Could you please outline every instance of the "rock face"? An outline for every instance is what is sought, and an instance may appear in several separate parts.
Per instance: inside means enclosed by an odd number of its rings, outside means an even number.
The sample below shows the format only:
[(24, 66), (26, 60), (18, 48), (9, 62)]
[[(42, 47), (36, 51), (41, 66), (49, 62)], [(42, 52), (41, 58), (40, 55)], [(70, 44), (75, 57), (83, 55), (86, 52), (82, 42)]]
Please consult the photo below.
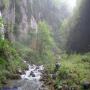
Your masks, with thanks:
[(90, 82), (86, 81), (87, 82), (84, 82), (82, 86), (83, 86), (84, 90), (90, 89)]
[(6, 29), (5, 34), (6, 38), (7, 38), (12, 41), (15, 41), (16, 34), (15, 36), (16, 33), (18, 36), (18, 33), (20, 37), (17, 38), (19, 38), (23, 36), (24, 35), (25, 36), (26, 35), (29, 28), (28, 27), (29, 25), (27, 19), (28, 18), (27, 15), (27, 1), (29, 0), (20, 0), (22, 1), (18, 0), (7, 0), (5, 3), (5, 0), (0, 0), (0, 8), (2, 11), (3, 18), (5, 23), (5, 27)]
[(61, 10), (56, 8), (55, 5), (54, 5), (52, 0), (0, 0), (0, 9), (2, 12), (2, 13), (4, 20), (6, 30), (5, 33), (5, 37), (10, 40), (12, 41), (16, 41), (15, 40), (23, 42), (27, 40), (30, 40), (29, 36), (28, 36), (30, 31), (32, 30), (31, 27), (31, 17), (33, 16), (35, 18), (36, 22), (40, 21), (41, 20), (45, 20), (53, 29), (54, 34), (59, 33), (55, 31), (57, 30), (58, 32), (58, 29), (57, 29), (59, 25), (60, 21), (61, 21), (66, 17), (68, 16), (68, 12), (66, 13), (65, 13), (66, 11), (61, 9)]
[(1, 10), (4, 21), (5, 29), (5, 37), (10, 40), (10, 39), (13, 40), (14, 40), (14, 39), (13, 35), (11, 31), (13, 30), (13, 26), (15, 23), (15, 7), (13, 6), (15, 6), (13, 2), (15, 1), (13, 0), (12, 1), (10, 0), (5, 1), (7, 0), (0, 0), (0, 10)]
[(0, 39), (1, 37), (4, 41), (4, 25), (3, 24), (1, 11), (0, 12)]

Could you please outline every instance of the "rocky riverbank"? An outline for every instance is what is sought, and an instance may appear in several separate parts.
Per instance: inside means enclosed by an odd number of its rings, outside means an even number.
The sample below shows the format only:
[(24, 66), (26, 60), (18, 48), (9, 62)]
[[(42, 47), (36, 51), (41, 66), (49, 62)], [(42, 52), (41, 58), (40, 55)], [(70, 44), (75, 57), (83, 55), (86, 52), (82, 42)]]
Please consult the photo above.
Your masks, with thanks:
[[(48, 89), (48, 88), (44, 80), (45, 80), (46, 76), (45, 72), (44, 71), (44, 66), (42, 65), (33, 65), (35, 64), (31, 65), (28, 64), (28, 69), (24, 71), (18, 70), (17, 74), (18, 73), (19, 74), (11, 75), (14, 77), (10, 78), (13, 80), (9, 80), (6, 85), (1, 89), (3, 90), (7, 89), (5, 90), (9, 89), (7, 90), (14, 90), (12, 89), (17, 90), (51, 90), (53, 89)], [(40, 80), (43, 79), (42, 81)]]

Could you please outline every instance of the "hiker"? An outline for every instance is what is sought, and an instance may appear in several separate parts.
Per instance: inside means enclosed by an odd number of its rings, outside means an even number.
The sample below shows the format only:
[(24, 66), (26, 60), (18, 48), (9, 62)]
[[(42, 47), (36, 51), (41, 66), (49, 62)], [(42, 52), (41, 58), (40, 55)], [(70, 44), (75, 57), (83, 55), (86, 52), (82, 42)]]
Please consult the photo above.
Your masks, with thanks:
[(60, 67), (60, 63), (58, 62), (56, 62), (55, 67), (57, 71)]
[(56, 63), (55, 64), (55, 68), (54, 72), (57, 72), (59, 69), (61, 65), (60, 61), (61, 57), (59, 56), (57, 59)]

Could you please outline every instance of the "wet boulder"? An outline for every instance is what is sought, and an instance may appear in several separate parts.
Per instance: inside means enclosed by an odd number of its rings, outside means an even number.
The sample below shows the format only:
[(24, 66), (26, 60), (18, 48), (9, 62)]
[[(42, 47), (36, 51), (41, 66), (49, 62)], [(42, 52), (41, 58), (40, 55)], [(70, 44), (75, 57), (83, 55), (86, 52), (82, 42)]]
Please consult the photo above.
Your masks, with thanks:
[(35, 70), (39, 69), (39, 67), (38, 65), (35, 69), (37, 69)]
[(22, 74), (25, 74), (25, 70), (22, 70)]
[(30, 76), (35, 77), (35, 75), (33, 71), (31, 71)]
[[(9, 83), (5, 80), (2, 80), (1, 83), (5, 85), (5, 84)], [(1, 90), (1, 89), (0, 88), (0, 90)]]
[(86, 90), (90, 89), (90, 82), (87, 81), (82, 84), (84, 90)]
[(22, 74), (22, 70), (21, 69), (17, 69), (16, 72), (16, 73), (21, 75)]
[(9, 74), (7, 77), (7, 79), (18, 80), (16, 79), (21, 79), (20, 75), (18, 74)]
[(26, 65), (25, 70), (29, 70), (28, 65), (27, 67)]
[(41, 70), (39, 70), (37, 71), (43, 73), (43, 71)]
[(69, 89), (68, 85), (63, 85), (62, 88), (62, 90), (69, 90)]
[(40, 81), (44, 81), (43, 76), (44, 75), (42, 75), (39, 80)]
[(55, 74), (51, 74), (51, 78), (55, 80), (57, 77), (58, 76), (54, 73)]

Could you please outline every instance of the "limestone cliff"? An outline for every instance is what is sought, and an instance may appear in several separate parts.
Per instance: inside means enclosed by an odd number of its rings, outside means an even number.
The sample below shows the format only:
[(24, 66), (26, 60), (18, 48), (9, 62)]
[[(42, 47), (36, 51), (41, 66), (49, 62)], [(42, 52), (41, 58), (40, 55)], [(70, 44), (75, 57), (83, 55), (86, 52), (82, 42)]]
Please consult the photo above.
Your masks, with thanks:
[(26, 40), (29, 33), (31, 29), (31, 17), (33, 16), (37, 23), (41, 20), (45, 20), (53, 29), (54, 36), (56, 35), (57, 37), (59, 26), (61, 21), (68, 16), (68, 13), (64, 13), (67, 11), (60, 9), (56, 8), (54, 4), (53, 5), (53, 0), (0, 0), (0, 9), (2, 12), (2, 13), (4, 20), (5, 30), (6, 28), (5, 34), (6, 38), (7, 38), (12, 41), (18, 40), (21, 41)]

